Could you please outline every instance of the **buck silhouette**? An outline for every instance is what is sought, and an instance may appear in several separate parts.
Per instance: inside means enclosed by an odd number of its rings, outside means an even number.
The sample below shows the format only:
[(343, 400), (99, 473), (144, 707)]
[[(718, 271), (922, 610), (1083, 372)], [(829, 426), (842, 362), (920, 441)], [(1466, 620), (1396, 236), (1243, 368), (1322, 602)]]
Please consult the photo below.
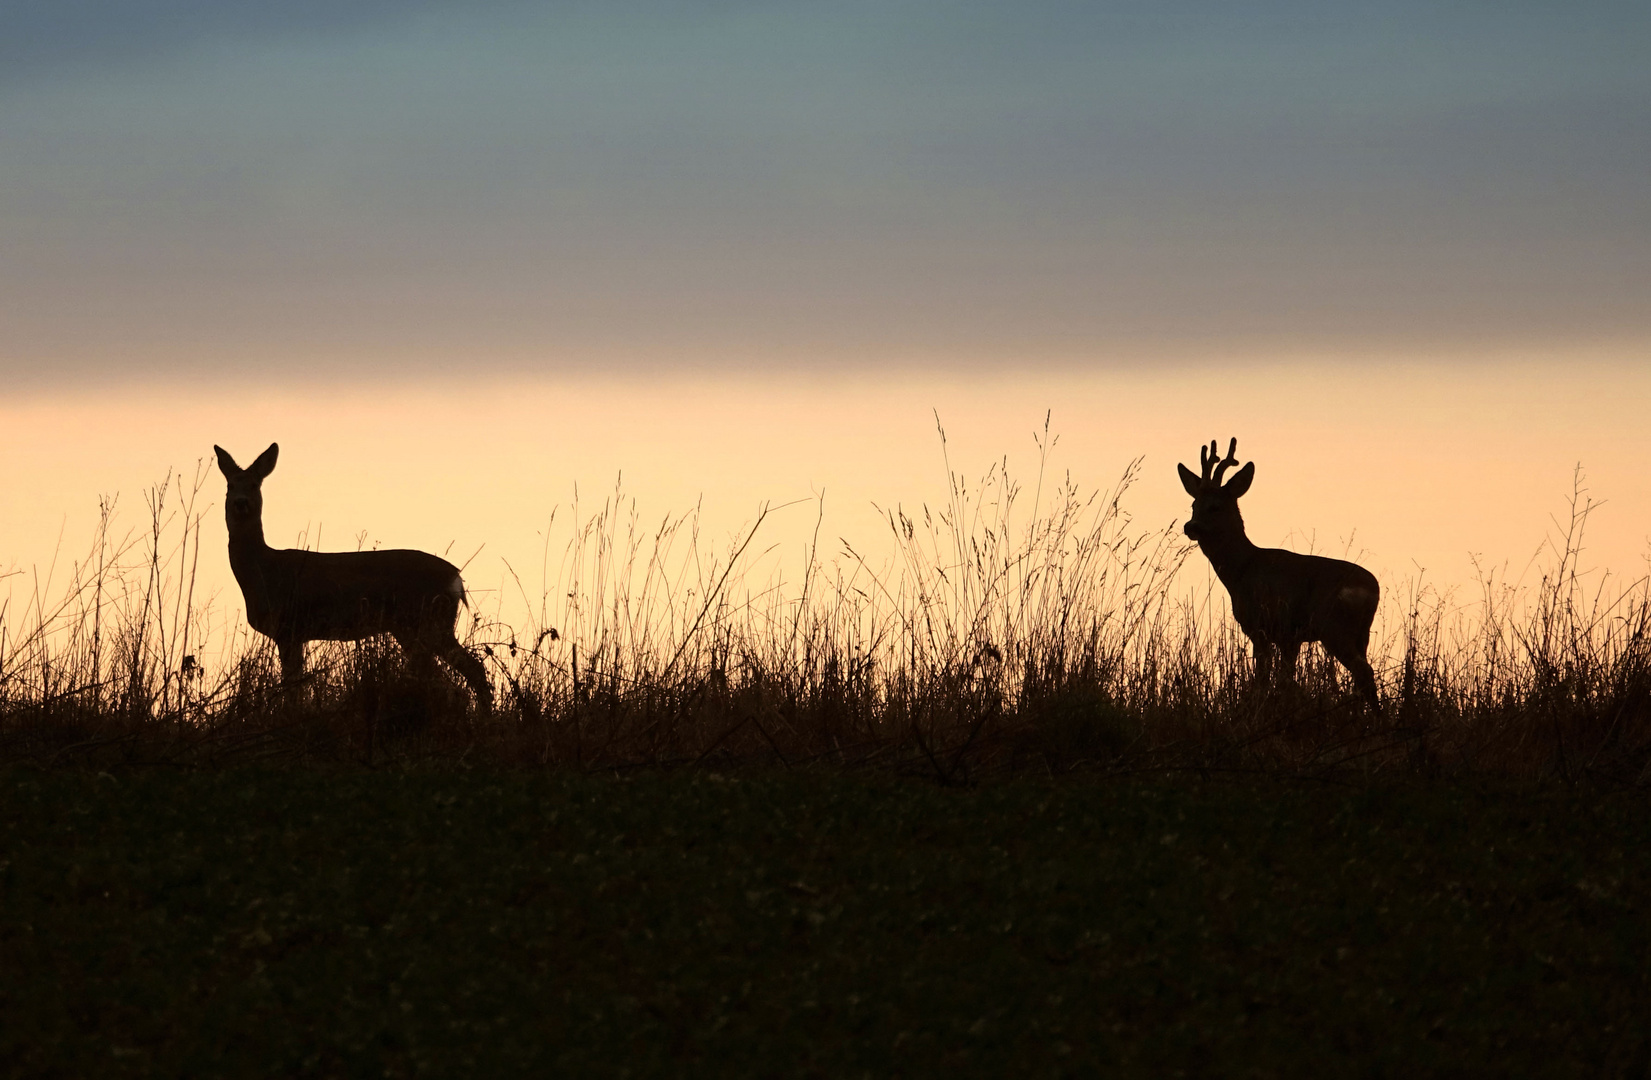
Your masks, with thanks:
[(1250, 488), (1256, 467), (1248, 462), (1223, 485), (1224, 471), (1237, 463), (1235, 437), (1225, 458), (1219, 457), (1215, 440), (1199, 454), (1203, 471), (1197, 476), (1184, 465), (1177, 465), (1181, 481), (1193, 500), (1192, 513), (1184, 528), (1185, 535), (1196, 541), (1230, 594), (1233, 615), (1252, 643), (1258, 683), (1271, 682), (1275, 655), (1282, 657), (1284, 676), (1293, 680), (1300, 649), (1305, 642), (1318, 642), (1350, 672), (1358, 690), (1378, 709), (1379, 701), (1374, 673), (1366, 658), (1370, 628), (1379, 602), (1379, 582), (1370, 572), (1352, 562), (1256, 546), (1247, 538), (1237, 502)]
[(315, 640), (349, 641), (389, 633), (411, 659), (438, 656), (466, 680), (484, 711), (491, 709), (492, 695), (483, 664), (457, 641), (453, 628), (465, 593), (459, 569), (440, 557), (415, 550), (383, 550), (331, 553), (269, 548), (263, 534), (261, 483), (275, 468), (279, 446), (273, 443), (244, 470), (220, 447), (214, 447), (227, 487), (225, 508), (231, 568), (244, 596), (248, 624), (276, 643), (284, 681), (292, 685), (302, 676), (304, 643)]

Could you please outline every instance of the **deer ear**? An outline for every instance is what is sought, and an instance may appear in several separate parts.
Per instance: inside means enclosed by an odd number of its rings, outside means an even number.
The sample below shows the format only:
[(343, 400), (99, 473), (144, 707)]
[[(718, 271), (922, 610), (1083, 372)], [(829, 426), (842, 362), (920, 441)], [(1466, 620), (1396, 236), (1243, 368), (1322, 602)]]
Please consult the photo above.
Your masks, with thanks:
[(1222, 493), (1232, 499), (1237, 499), (1246, 493), (1250, 487), (1254, 477), (1254, 462), (1250, 462), (1242, 467), (1222, 488)]
[(1178, 464), (1178, 473), (1185, 489), (1190, 496), (1197, 497), (1199, 493), (1200, 483), (1199, 477), (1191, 472), (1185, 465)]
[(278, 454), (278, 444), (272, 443), (245, 471), (260, 481), (268, 476), (274, 469)]
[(229, 453), (215, 444), (214, 449), (220, 470), (227, 479), (243, 472)]

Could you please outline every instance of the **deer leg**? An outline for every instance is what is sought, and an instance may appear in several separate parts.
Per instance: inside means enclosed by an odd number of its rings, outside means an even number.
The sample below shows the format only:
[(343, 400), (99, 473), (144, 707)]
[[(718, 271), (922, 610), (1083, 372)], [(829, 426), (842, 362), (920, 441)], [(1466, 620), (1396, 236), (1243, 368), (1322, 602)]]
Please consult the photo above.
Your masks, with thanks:
[(1368, 661), (1362, 649), (1331, 646), (1330, 650), (1332, 654), (1351, 674), (1356, 688), (1368, 701), (1373, 709), (1379, 712), (1381, 708), (1377, 686), (1372, 667)]
[(484, 714), (492, 712), (493, 695), (483, 663), (472, 653), (454, 639), (440, 653), (443, 660), (464, 678), (475, 695), (480, 712)]
[(491, 712), (493, 701), (492, 691), (481, 661), (461, 645), (450, 631), (444, 636), (437, 632), (426, 631), (419, 634), (395, 633), (396, 640), (410, 656), (439, 657), (464, 679), (474, 694), (481, 712)]
[(1291, 686), (1295, 685), (1299, 661), (1299, 656), (1303, 643), (1299, 641), (1294, 641), (1279, 645), (1279, 666), (1280, 680), (1282, 684)]
[(1271, 685), (1274, 653), (1271, 643), (1258, 638), (1252, 638), (1252, 650), (1254, 661), (1254, 678), (1252, 684), (1253, 688), (1264, 691)]
[(1355, 685), (1368, 701), (1373, 710), (1381, 712), (1381, 704), (1377, 685), (1372, 667), (1364, 657), (1357, 657), (1356, 666), (1349, 664), (1349, 669), (1353, 674)]
[(402, 652), (409, 673), (418, 684), (426, 685), (431, 682), (436, 666), (436, 653), (432, 645), (417, 633), (392, 631), (392, 636), (396, 641)]
[(304, 641), (285, 641), (276, 643), (282, 674), (282, 683), (291, 686), (297, 686), (302, 681), (304, 661)]
[(422, 693), (428, 693), (437, 680), (436, 654), (429, 644), (417, 637), (409, 635), (392, 634), (401, 649), (406, 662), (406, 669)]

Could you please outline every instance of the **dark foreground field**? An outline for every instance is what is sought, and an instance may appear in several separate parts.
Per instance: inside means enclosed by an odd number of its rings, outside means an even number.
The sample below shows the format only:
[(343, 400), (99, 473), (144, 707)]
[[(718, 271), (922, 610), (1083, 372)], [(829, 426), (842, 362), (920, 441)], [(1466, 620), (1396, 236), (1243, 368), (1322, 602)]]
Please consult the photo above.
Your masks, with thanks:
[(1651, 801), (1641, 792), (1446, 784), (1350, 787), (1294, 781), (1016, 780), (963, 791), (886, 777), (772, 772), (743, 778), (684, 771), (611, 779), (558, 773), (317, 771), (97, 772), (13, 768), (0, 774), (0, 1067), (10, 1075), (939, 1075), (1451, 1075), (1644, 1076), (1651, 1064)]

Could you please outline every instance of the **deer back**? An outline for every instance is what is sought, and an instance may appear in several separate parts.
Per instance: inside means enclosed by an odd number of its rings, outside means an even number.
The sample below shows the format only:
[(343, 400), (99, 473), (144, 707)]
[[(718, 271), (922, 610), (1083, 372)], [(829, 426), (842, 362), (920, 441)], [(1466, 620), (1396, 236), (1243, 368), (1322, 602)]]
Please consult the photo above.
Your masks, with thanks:
[(1255, 548), (1252, 557), (1229, 578), (1223, 578), (1230, 595), (1233, 615), (1249, 638), (1275, 643), (1339, 640), (1356, 633), (1368, 633), (1379, 599), (1379, 583), (1370, 572), (1352, 562), (1270, 548)]
[(459, 569), (440, 557), (416, 550), (396, 550), (330, 553), (264, 548), (230, 560), (246, 603), (250, 625), (277, 640), (353, 640), (388, 632), (412, 632), (424, 626), (444, 625), (451, 629), (464, 595)]

